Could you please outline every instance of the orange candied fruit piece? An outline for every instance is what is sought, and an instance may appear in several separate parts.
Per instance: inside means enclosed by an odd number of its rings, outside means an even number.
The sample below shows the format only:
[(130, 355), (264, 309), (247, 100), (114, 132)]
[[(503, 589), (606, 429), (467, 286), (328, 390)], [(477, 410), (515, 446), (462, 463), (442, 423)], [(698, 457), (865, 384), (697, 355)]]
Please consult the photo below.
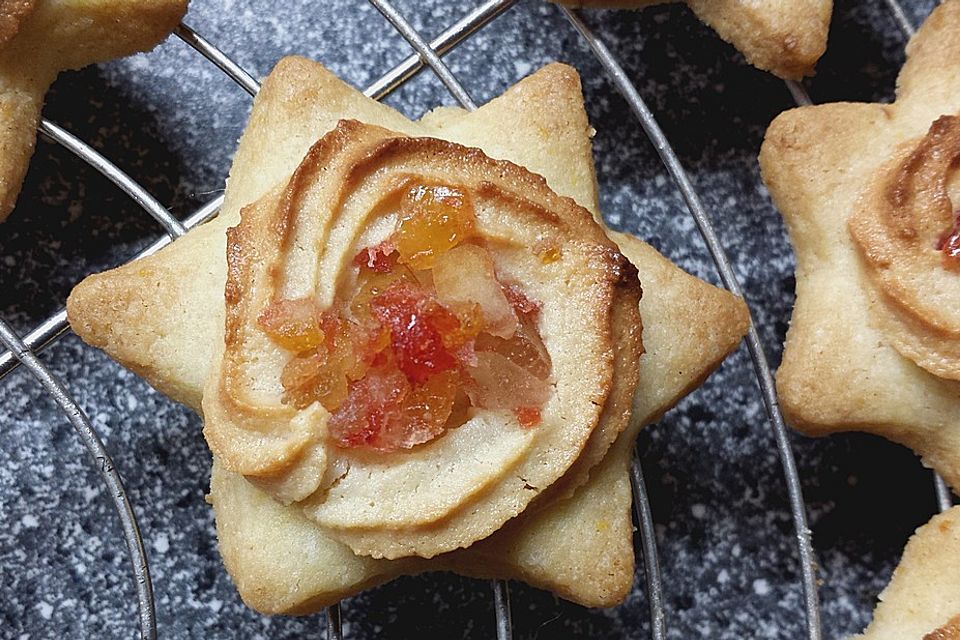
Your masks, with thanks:
[(281, 382), (284, 388), (284, 400), (291, 403), (298, 409), (305, 408), (317, 400), (326, 408), (337, 407), (346, 399), (348, 388), (346, 376), (331, 367), (326, 353), (307, 353), (295, 357), (285, 366), (281, 375)]
[(454, 187), (437, 185), (429, 186), (413, 186), (405, 193), (400, 202), (400, 217), (397, 229), (392, 239), (399, 256), (399, 262), (415, 269), (431, 269), (435, 259), (473, 235), (476, 219), (472, 202), (462, 190)]
[(258, 324), (274, 342), (285, 349), (298, 353), (315, 348), (324, 342), (325, 335), (321, 325), (321, 310), (314, 300), (305, 298), (273, 301), (258, 316)]
[(517, 418), (519, 423), (522, 427), (529, 428), (536, 426), (541, 422), (541, 411), (538, 407), (525, 406), (514, 409), (514, 413)]
[(346, 398), (349, 384), (363, 377), (373, 358), (369, 355), (369, 349), (379, 341), (385, 349), (386, 343), (376, 334), (364, 335), (359, 327), (329, 314), (324, 314), (323, 318), (326, 337), (325, 341), (313, 350), (302, 352), (287, 363), (281, 375), (281, 382), (285, 392), (284, 398), (298, 408), (303, 408), (318, 400), (328, 411), (335, 411)]
[(551, 264), (557, 262), (563, 256), (560, 248), (555, 242), (543, 240), (537, 242), (533, 248), (533, 252), (540, 260), (542, 264)]
[(458, 325), (452, 328), (442, 336), (445, 347), (452, 352), (459, 350), (465, 345), (476, 338), (484, 329), (483, 316), (479, 304), (473, 304), (458, 310), (456, 314)]
[(355, 317), (365, 320), (369, 318), (371, 313), (371, 300), (382, 294), (396, 282), (401, 282), (412, 285), (416, 283), (416, 278), (411, 270), (399, 264), (393, 270), (386, 272), (369, 271), (365, 269), (361, 270), (357, 283), (357, 289), (350, 304), (351, 311)]
[(404, 399), (399, 414), (399, 420), (382, 431), (375, 445), (381, 450), (408, 449), (436, 438), (443, 433), (453, 409), (459, 386), (459, 373), (454, 369), (430, 377), (421, 385), (413, 386)]

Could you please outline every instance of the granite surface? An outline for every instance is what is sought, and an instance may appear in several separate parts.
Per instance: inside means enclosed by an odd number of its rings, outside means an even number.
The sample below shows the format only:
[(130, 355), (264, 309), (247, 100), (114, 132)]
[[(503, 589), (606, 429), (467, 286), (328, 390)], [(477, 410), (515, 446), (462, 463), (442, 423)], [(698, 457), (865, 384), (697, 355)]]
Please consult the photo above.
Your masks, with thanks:
[[(797, 560), (782, 473), (748, 360), (742, 348), (700, 389), (640, 438), (640, 452), (652, 499), (665, 585), (670, 638), (800, 638), (804, 628)], [(782, 81), (749, 67), (681, 6), (661, 6), (640, 13), (590, 12), (586, 17), (620, 58), (670, 137), (716, 224), (744, 285), (770, 358), (777, 363), (793, 300), (793, 259), (780, 218), (759, 179), (755, 157), (767, 122), (793, 103)], [(133, 584), (115, 513), (87, 455), (64, 417), (28, 374), (19, 369), (0, 384), (0, 638), (131, 637), (137, 632)], [(324, 617), (266, 618), (244, 608), (218, 558), (211, 512), (204, 502), (209, 460), (197, 417), (166, 399), (70, 334), (43, 353), (42, 359), (65, 381), (113, 453), (135, 506), (150, 557), (161, 638), (322, 638)], [(61, 76), (48, 98), (45, 114), (95, 145), (182, 217), (219, 192), (250, 106), (249, 96), (181, 42), (173, 38), (151, 53)], [(549, 60), (563, 60), (579, 68), (593, 125), (603, 210), (612, 225), (639, 234), (694, 274), (715, 282), (717, 274), (675, 188), (619, 96), (556, 8), (536, 0), (524, 0), (448, 56), (449, 65), (481, 103)], [(932, 477), (910, 452), (874, 437), (849, 434), (816, 441), (792, 434), (819, 560), (825, 638), (841, 638), (862, 628), (908, 537), (935, 509)], [(157, 226), (122, 193), (62, 148), (40, 142), (16, 212), (0, 230), (0, 315), (24, 332), (59, 308), (73, 284), (86, 274), (115, 265), (159, 235)], [(284, 54), (300, 53), (321, 61), (350, 82), (363, 88), (407, 55), (410, 50), (375, 11), (361, 0), (291, 1), (274, 8), (252, 0), (194, 0), (187, 22), (260, 77)], [(494, 636), (492, 601), (488, 583), (440, 574), (401, 579), (345, 601), (343, 611), (347, 638), (480, 638)], [(837, 0), (829, 52), (807, 85), (815, 101), (890, 100), (905, 42), (883, 0)], [(590, 611), (517, 583), (511, 585), (516, 638), (649, 638), (649, 616), (641, 572), (636, 586), (625, 605), (606, 611)], [(474, 1), (405, 0), (396, 4), (425, 35), (435, 34), (474, 6)], [(452, 100), (433, 75), (424, 72), (386, 100), (411, 117)], [(933, 8), (933, 0), (906, 3), (916, 24)]]

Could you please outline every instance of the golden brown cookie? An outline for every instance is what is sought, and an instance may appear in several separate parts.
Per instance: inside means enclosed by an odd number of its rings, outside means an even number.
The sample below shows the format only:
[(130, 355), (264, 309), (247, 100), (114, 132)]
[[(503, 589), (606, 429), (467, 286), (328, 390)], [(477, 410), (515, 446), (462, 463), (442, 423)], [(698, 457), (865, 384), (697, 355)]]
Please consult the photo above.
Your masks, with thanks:
[[(634, 562), (628, 467), (636, 431), (657, 418), (702, 381), (739, 342), (747, 327), (746, 309), (740, 300), (681, 271), (640, 240), (613, 234), (623, 253), (637, 268), (646, 291), (640, 303), (646, 353), (639, 359), (640, 381), (633, 399), (632, 422), (568, 500), (561, 495), (527, 510), (483, 542), (431, 559), (376, 560), (358, 555), (319, 528), (298, 509), (284, 506), (215, 460), (209, 498), (215, 509), (221, 554), (246, 603), (266, 613), (306, 613), (401, 573), (450, 569), (467, 575), (517, 577), (589, 606), (611, 606), (624, 598), (632, 583)], [(507, 160), (545, 178), (549, 188), (599, 216), (588, 125), (576, 72), (564, 65), (548, 65), (473, 113), (447, 107), (414, 122), (353, 90), (317, 64), (300, 58), (283, 59), (265, 81), (236, 154), (220, 218), (185, 235), (156, 255), (83, 281), (67, 302), (72, 325), (82, 338), (102, 349), (178, 401), (199, 408), (225, 320), (223, 294), (226, 277), (226, 228), (239, 222), (240, 210), (287, 180), (313, 144), (345, 117), (410, 136), (429, 136), (481, 149), (490, 159)]]
[(186, 11), (187, 0), (12, 0), (3, 2), (0, 8), (0, 77), (3, 87), (0, 91), (0, 223), (13, 210), (35, 143), (44, 94), (60, 72), (151, 49), (173, 30)]
[[(684, 0), (699, 18), (740, 51), (751, 64), (785, 79), (799, 79), (813, 74), (816, 62), (825, 51), (832, 9), (832, 0)], [(577, 7), (641, 8), (671, 0), (557, 0), (562, 4)]]
[(937, 515), (926, 524), (918, 529), (910, 539), (889, 584), (879, 596), (880, 601), (875, 610), (872, 622), (857, 640), (957, 640), (960, 636), (960, 581), (956, 580), (960, 572), (960, 507), (954, 507), (948, 511)]
[(960, 206), (960, 190), (953, 185), (960, 162), (960, 117), (940, 116), (922, 139), (905, 143), (886, 166), (877, 171), (869, 187), (864, 191), (848, 226), (878, 300), (874, 308), (878, 315), (878, 327), (898, 352), (935, 376), (960, 381), (960, 304), (960, 241), (956, 201)]
[[(242, 223), (228, 232), (226, 342), (204, 394), (205, 434), (215, 456), (228, 468), (242, 474), (282, 502), (301, 504), (309, 517), (359, 554), (390, 558), (412, 555), (428, 557), (468, 545), (491, 534), (565, 474), (597, 434), (595, 464), (627, 424), (641, 351), (638, 283), (635, 271), (587, 210), (551, 192), (543, 179), (512, 163), (492, 160), (478, 150), (433, 138), (410, 138), (355, 121), (344, 121), (313, 145), (287, 185), (242, 210)], [(370, 304), (355, 279), (431, 278), (439, 293), (441, 277), (459, 279), (474, 296), (484, 281), (468, 264), (469, 256), (489, 255), (497, 277), (511, 283), (513, 293), (536, 306), (536, 331), (550, 368), (543, 401), (533, 391), (534, 379), (481, 345), (531, 345), (507, 326), (512, 343), (483, 332), (462, 362), (462, 370), (492, 381), (486, 404), (474, 405), (468, 418), (438, 437), (415, 435), (415, 446), (403, 450), (388, 443), (366, 447), (374, 432), (332, 442), (341, 407), (351, 408), (351, 421), (362, 420), (371, 385), (389, 379), (407, 394), (403, 371), (366, 366), (361, 356), (369, 340), (353, 333), (384, 330), (381, 322), (363, 318)], [(350, 388), (325, 380), (322, 403), (293, 404), (278, 381), (293, 367), (313, 367), (316, 347), (279, 349), (261, 319), (278, 299), (301, 300), (307, 297), (326, 309), (342, 307), (344, 356), (362, 360), (350, 366), (366, 370)], [(426, 188), (459, 193), (456, 205), (430, 204), (446, 220), (470, 221), (469, 237), (452, 246), (428, 228), (397, 224), (410, 194), (424, 194)], [(403, 310), (435, 287), (409, 281), (392, 288), (402, 296), (391, 304), (403, 324), (393, 329), (395, 347), (377, 346), (377, 353), (403, 357), (408, 318)], [(536, 424), (524, 425), (501, 404), (521, 394), (536, 396)], [(462, 377), (448, 368), (434, 377), (429, 368), (407, 367), (412, 383)], [(389, 241), (389, 250), (378, 249), (380, 274), (354, 258)], [(485, 292), (487, 307), (501, 299), (509, 325), (517, 323), (502, 292)], [(441, 224), (436, 214), (417, 207), (405, 221)], [(498, 308), (476, 315), (472, 301), (465, 309), (471, 325), (483, 324)], [(382, 406), (367, 427), (383, 431)], [(410, 262), (393, 264), (387, 259), (406, 249)], [(317, 247), (315, 258), (300, 259), (301, 247)], [(328, 487), (323, 478), (336, 468), (336, 483)], [(444, 322), (460, 322), (443, 307)], [(323, 346), (324, 363), (330, 363), (328, 346)], [(436, 382), (452, 394), (452, 385)]]
[(957, 142), (954, 116), (960, 109), (960, 0), (948, 0), (935, 10), (908, 45), (908, 60), (900, 75), (897, 101), (890, 105), (841, 103), (799, 108), (780, 115), (769, 128), (759, 157), (764, 178), (787, 224), (797, 258), (796, 303), (776, 384), (786, 419), (796, 428), (813, 436), (848, 430), (870, 431), (911, 447), (956, 489), (960, 488), (960, 383), (956, 378), (960, 332), (956, 314), (960, 304), (960, 273), (952, 266), (947, 245), (960, 203), (957, 190)]

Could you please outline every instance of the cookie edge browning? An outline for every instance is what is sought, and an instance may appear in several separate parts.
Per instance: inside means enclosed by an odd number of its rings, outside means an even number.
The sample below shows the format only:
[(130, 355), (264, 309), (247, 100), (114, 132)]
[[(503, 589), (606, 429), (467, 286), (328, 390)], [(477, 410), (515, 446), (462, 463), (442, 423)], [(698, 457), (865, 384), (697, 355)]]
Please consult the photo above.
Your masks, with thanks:
[[(36, 144), (36, 136), (45, 94), (60, 72), (152, 50), (171, 33), (187, 11), (188, 0), (124, 0), (115, 0), (111, 8), (108, 2), (72, 2), (51, 3), (40, 1), (18, 15), (4, 15), (3, 29), (0, 33), (0, 73), (5, 85), (0, 95), (0, 195), (0, 223), (6, 220), (14, 209)], [(116, 28), (116, 24), (125, 20), (131, 22), (138, 28), (128, 31)], [(108, 54), (103, 50), (105, 41), (118, 46)], [(91, 38), (98, 43), (93, 46), (84, 46), (84, 42)], [(37, 61), (37, 50), (45, 52)], [(65, 12), (66, 16), (55, 15), (59, 11)]]
[[(614, 352), (614, 372), (611, 389), (599, 418), (598, 426), (591, 434), (577, 459), (557, 481), (538, 495), (528, 508), (536, 510), (541, 501), (548, 503), (572, 496), (578, 488), (585, 484), (596, 466), (601, 462), (622, 432), (629, 427), (633, 410), (633, 399), (640, 380), (639, 358), (644, 354), (642, 313), (637, 313), (643, 299), (642, 282), (638, 292), (630, 285), (625, 292), (622, 278), (616, 285), (610, 321)], [(639, 275), (632, 261), (628, 257), (626, 265), (632, 273), (625, 274), (631, 282), (639, 282)], [(611, 422), (613, 428), (598, 428)]]
[[(960, 637), (960, 622), (957, 618), (960, 611), (960, 589), (955, 581), (956, 574), (948, 570), (960, 567), (960, 561), (956, 560), (960, 551), (960, 506), (955, 506), (945, 512), (935, 515), (926, 523), (918, 528), (910, 538), (888, 584), (880, 594), (871, 622), (861, 635), (856, 636), (850, 640), (952, 640)], [(937, 613), (923, 622), (908, 620), (914, 617), (924, 618), (923, 606), (944, 607), (942, 600), (952, 585), (952, 599), (957, 607)], [(891, 629), (905, 623), (915, 627), (923, 625), (918, 636), (911, 635), (918, 629), (910, 629), (910, 636), (904, 636), (902, 627)]]
[[(933, 122), (924, 136), (905, 142), (879, 167), (862, 193), (849, 219), (847, 227), (861, 258), (861, 263), (880, 304), (875, 305), (875, 321), (882, 334), (901, 355), (937, 377), (950, 380), (960, 380), (960, 324), (951, 325), (947, 314), (912, 295), (911, 287), (898, 281), (899, 276), (917, 269), (923, 276), (913, 280), (929, 280), (935, 271), (945, 271), (942, 254), (926, 244), (915, 227), (917, 221), (910, 216), (924, 215), (935, 216), (937, 201), (948, 201), (947, 184), (950, 166), (960, 159), (960, 117), (945, 114)], [(939, 180), (917, 186), (909, 177), (909, 169), (919, 162), (926, 164), (932, 160), (944, 166)], [(931, 253), (914, 256), (914, 265), (899, 262), (897, 252), (912, 250), (918, 244)], [(885, 228), (884, 221), (892, 225), (899, 217), (902, 225), (913, 224), (912, 233)], [(935, 143), (947, 135), (957, 148), (951, 154)], [(950, 220), (940, 229), (948, 229), (958, 208), (950, 207)], [(960, 284), (960, 274), (950, 273), (948, 277)], [(894, 212), (899, 208), (907, 214), (901, 218)], [(925, 197), (928, 201), (926, 207), (917, 202)]]
[(22, 23), (34, 10), (39, 0), (9, 0), (0, 6), (0, 49), (16, 36), (19, 32)]
[(814, 74), (815, 65), (826, 50), (833, 0), (766, 0), (758, 5), (745, 8), (743, 0), (686, 0), (696, 15), (719, 34), (721, 38), (739, 50), (750, 64), (784, 79), (797, 80)]

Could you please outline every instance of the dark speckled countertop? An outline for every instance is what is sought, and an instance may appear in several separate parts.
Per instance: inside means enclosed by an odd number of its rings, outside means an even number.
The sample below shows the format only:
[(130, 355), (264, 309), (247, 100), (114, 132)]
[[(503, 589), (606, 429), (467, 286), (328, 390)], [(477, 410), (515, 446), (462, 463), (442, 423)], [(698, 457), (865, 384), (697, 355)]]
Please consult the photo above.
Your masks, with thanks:
[[(804, 630), (796, 551), (781, 469), (747, 356), (741, 348), (712, 379), (639, 439), (663, 565), (670, 638), (801, 638)], [(719, 229), (753, 307), (767, 353), (777, 363), (793, 300), (793, 259), (780, 218), (759, 179), (755, 157), (768, 121), (793, 103), (782, 81), (749, 67), (679, 4), (637, 12), (593, 12), (585, 15), (622, 61), (674, 144)], [(131, 637), (136, 633), (135, 598), (119, 523), (89, 459), (67, 421), (24, 370), (17, 370), (0, 385), (0, 638)], [(153, 573), (160, 635), (165, 638), (318, 638), (324, 636), (324, 617), (263, 618), (242, 605), (217, 555), (211, 510), (204, 504), (209, 458), (196, 417), (70, 334), (41, 356), (85, 408), (116, 460), (139, 516)], [(179, 40), (172, 39), (150, 54), (62, 75), (49, 95), (45, 114), (102, 150), (182, 218), (220, 190), (251, 102), (244, 92)], [(716, 272), (678, 193), (627, 108), (555, 6), (524, 0), (446, 58), (478, 102), (487, 100), (549, 60), (565, 60), (580, 69), (593, 126), (603, 212), (612, 225), (639, 234), (694, 274), (716, 283)], [(935, 511), (932, 477), (910, 452), (878, 438), (856, 434), (813, 440), (792, 434), (819, 561), (825, 638), (842, 638), (863, 628), (910, 532)], [(123, 194), (62, 148), (40, 141), (17, 210), (0, 231), (0, 314), (23, 333), (58, 308), (79, 278), (124, 260), (159, 234), (158, 227)], [(194, 0), (187, 22), (259, 77), (281, 56), (295, 52), (318, 59), (357, 87), (368, 85), (410, 52), (379, 14), (361, 0), (291, 1), (272, 8), (252, 0)], [(494, 636), (492, 598), (487, 583), (446, 575), (403, 578), (344, 602), (346, 638), (486, 638)], [(891, 99), (905, 44), (884, 0), (837, 0), (829, 50), (807, 87), (816, 102)], [(607, 611), (587, 610), (516, 583), (511, 585), (516, 638), (649, 638), (649, 615), (640, 573), (627, 603)], [(473, 0), (402, 0), (396, 4), (426, 36), (435, 34), (475, 6)], [(386, 100), (411, 117), (452, 100), (432, 74), (423, 73)], [(931, 10), (934, 0), (905, 3), (916, 24)]]

